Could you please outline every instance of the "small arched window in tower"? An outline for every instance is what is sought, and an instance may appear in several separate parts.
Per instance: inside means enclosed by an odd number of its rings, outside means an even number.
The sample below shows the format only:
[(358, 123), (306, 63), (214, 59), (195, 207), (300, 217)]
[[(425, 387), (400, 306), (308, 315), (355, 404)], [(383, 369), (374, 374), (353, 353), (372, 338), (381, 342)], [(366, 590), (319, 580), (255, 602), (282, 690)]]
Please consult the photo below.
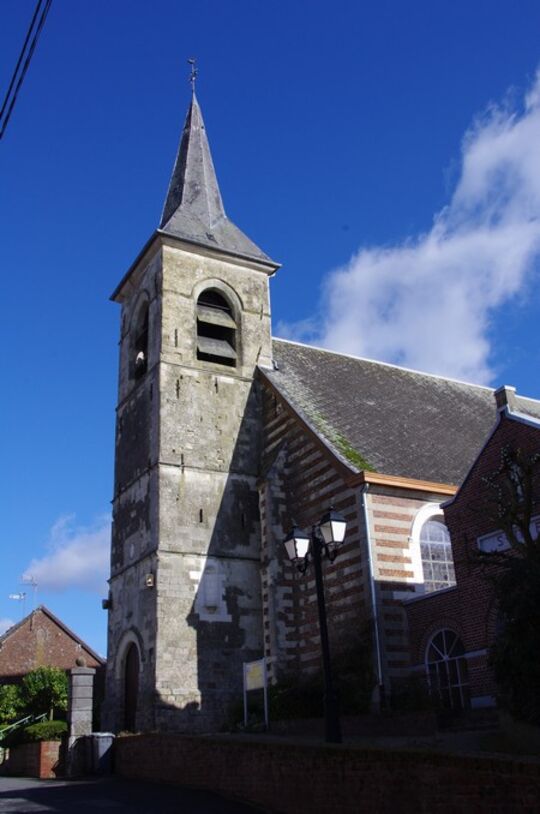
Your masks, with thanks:
[(235, 368), (237, 359), (237, 326), (233, 316), (232, 308), (222, 294), (213, 289), (206, 289), (199, 297), (197, 303), (197, 359)]
[(149, 314), (149, 308), (147, 302), (140, 308), (135, 327), (133, 349), (133, 366), (134, 378), (138, 379), (143, 376), (147, 369), (148, 361)]

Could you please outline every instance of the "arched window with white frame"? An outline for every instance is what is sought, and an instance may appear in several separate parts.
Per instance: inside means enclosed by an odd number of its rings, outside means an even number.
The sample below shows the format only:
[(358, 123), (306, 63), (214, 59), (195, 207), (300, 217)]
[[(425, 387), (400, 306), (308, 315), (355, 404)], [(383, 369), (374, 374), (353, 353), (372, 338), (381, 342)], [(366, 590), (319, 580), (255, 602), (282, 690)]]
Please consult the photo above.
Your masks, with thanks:
[(467, 664), (465, 656), (465, 650), (462, 640), (453, 630), (446, 628), (438, 631), (431, 636), (426, 651), (426, 671), (431, 694), (438, 705), (445, 709), (458, 711), (468, 708), (470, 704)]
[(420, 534), (420, 549), (424, 579), (424, 591), (431, 592), (450, 587), (456, 584), (450, 536), (442, 515), (437, 515), (426, 521), (422, 527)]
[(449, 532), (444, 521), (444, 516), (439, 505), (435, 504), (427, 504), (418, 513), (413, 524), (411, 539), (411, 552), (418, 589), (428, 593), (455, 586), (456, 582), (451, 541)]

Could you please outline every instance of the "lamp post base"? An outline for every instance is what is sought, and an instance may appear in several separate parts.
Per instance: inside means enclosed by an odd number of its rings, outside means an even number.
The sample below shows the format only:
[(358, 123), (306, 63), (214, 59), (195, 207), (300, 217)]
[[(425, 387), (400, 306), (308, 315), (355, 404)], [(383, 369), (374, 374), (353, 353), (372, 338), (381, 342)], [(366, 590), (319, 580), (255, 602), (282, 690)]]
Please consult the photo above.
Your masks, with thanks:
[(325, 695), (324, 701), (325, 713), (325, 741), (328, 743), (342, 743), (342, 736), (339, 713), (339, 707), (337, 698), (335, 695), (331, 696)]

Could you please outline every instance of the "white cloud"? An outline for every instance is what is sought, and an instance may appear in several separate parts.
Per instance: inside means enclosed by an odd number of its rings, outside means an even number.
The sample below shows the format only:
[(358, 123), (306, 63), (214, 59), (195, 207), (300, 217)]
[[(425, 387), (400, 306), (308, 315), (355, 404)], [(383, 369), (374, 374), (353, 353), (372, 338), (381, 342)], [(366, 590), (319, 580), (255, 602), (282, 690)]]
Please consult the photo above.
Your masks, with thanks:
[(6, 632), (9, 628), (13, 626), (15, 623), (14, 621), (8, 618), (0, 618), (0, 635), (1, 635)]
[(75, 587), (85, 591), (101, 593), (108, 591), (106, 581), (109, 569), (110, 535), (110, 516), (102, 516), (90, 527), (76, 526), (74, 515), (66, 515), (59, 518), (52, 527), (47, 545), (47, 553), (42, 557), (33, 559), (23, 574), (23, 580), (27, 581), (33, 578), (37, 583), (39, 591), (61, 592)]
[(489, 107), (464, 136), (460, 176), (449, 204), (435, 216), (431, 229), (396, 246), (361, 248), (345, 266), (328, 274), (323, 285), (324, 308), (319, 319), (281, 326), (282, 335), (342, 351), (482, 383), (491, 381), (496, 371), (492, 368), (490, 332), (496, 309), (525, 290), (540, 257), (540, 70), (520, 109), (508, 103)]

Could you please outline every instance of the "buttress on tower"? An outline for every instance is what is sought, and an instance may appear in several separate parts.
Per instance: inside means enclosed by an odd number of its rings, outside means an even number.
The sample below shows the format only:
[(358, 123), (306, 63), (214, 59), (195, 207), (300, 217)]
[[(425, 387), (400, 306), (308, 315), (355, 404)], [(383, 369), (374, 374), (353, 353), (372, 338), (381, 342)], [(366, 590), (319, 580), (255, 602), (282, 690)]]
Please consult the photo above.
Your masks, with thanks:
[(122, 308), (109, 606), (107, 686), (104, 714), (107, 727), (114, 730), (166, 729), (204, 731), (215, 727), (225, 716), (228, 703), (241, 692), (242, 662), (262, 656), (260, 538), (256, 481), (260, 456), (261, 403), (254, 377), (256, 366), (271, 367), (271, 335), (268, 281), (279, 267), (240, 231), (225, 215), (199, 104), (192, 95), (160, 225), (111, 296)]

